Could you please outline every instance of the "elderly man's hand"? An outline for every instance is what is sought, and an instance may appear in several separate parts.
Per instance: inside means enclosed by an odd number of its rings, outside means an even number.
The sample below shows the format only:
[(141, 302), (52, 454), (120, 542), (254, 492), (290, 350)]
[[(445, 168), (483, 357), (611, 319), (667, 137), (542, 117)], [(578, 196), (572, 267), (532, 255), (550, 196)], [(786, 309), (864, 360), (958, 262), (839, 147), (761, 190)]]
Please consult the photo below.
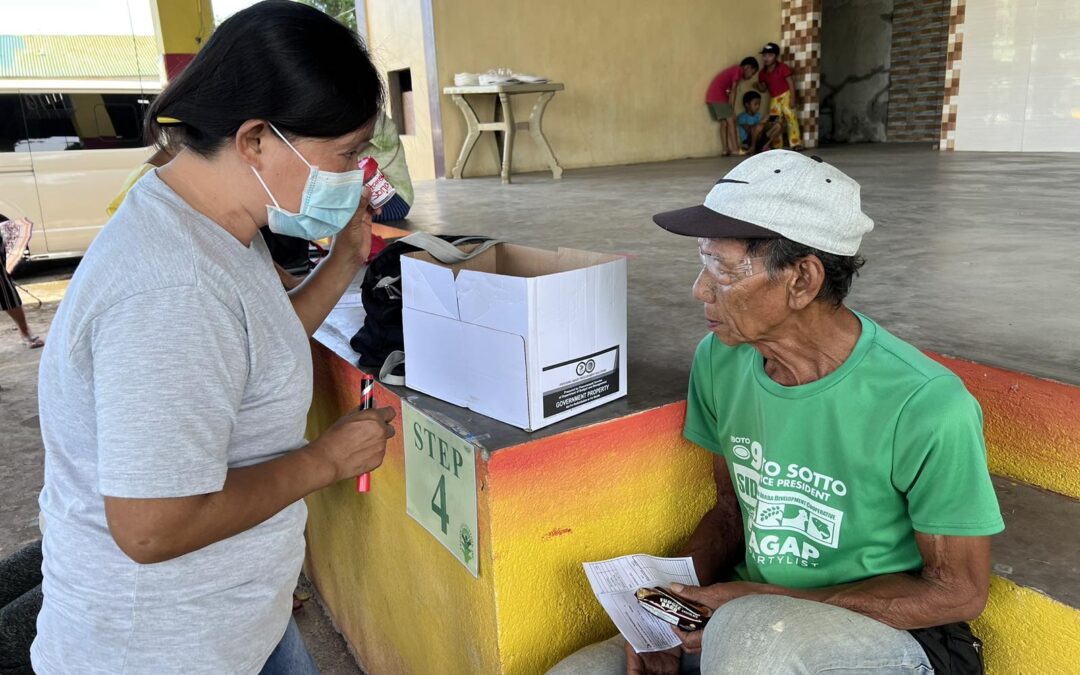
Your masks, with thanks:
[[(678, 584), (672, 584), (669, 589), (677, 596), (714, 610), (733, 599), (750, 593), (740, 582), (730, 582), (720, 583), (705, 587), (685, 586)], [(701, 652), (702, 630), (686, 632), (673, 627), (672, 630), (683, 643), (683, 651), (690, 654), (697, 654)]]
[(624, 645), (626, 653), (628, 675), (679, 675), (681, 662), (682, 649), (678, 647), (666, 651), (637, 653), (627, 641)]

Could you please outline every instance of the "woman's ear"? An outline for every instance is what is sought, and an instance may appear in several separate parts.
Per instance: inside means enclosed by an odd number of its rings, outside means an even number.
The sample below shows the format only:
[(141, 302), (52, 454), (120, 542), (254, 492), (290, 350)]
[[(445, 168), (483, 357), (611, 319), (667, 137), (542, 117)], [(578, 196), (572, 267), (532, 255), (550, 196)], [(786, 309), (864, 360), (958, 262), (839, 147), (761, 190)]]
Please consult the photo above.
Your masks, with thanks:
[(269, 128), (266, 121), (254, 119), (244, 122), (236, 132), (234, 143), (237, 152), (244, 162), (258, 169), (262, 167), (263, 155), (262, 141), (266, 138)]

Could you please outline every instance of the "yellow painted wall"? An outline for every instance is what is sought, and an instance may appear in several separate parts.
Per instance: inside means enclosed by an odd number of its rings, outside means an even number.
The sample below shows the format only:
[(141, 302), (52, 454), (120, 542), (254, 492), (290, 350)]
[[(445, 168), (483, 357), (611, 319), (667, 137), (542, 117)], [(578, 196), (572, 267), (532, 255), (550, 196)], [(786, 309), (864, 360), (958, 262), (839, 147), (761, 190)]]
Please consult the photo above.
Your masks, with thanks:
[[(376, 402), (398, 408), (398, 435), (389, 442), (384, 465), (372, 475), (372, 493), (357, 495), (352, 481), (345, 481), (309, 496), (307, 572), (329, 609), (334, 621), (371, 675), (411, 675), (473, 674), (540, 675), (565, 656), (588, 643), (611, 636), (616, 631), (588, 587), (581, 562), (643, 551), (661, 555), (675, 553), (715, 499), (709, 454), (681, 439), (684, 404), (675, 404), (501, 450), (483, 458), (477, 465), (479, 578), (473, 578), (457, 560), (406, 514), (400, 399), (379, 386)], [(309, 437), (315, 437), (358, 402), (360, 372), (322, 346), (314, 345), (315, 391), (309, 418)], [(677, 499), (666, 486), (678, 485)]]
[[(777, 41), (780, 33), (780, 0), (668, 0), (664, 2), (632, 2), (617, 0), (432, 0), (440, 87), (452, 85), (455, 72), (481, 72), (502, 66), (564, 82), (567, 90), (556, 95), (546, 111), (545, 130), (560, 164), (566, 168), (620, 164), (717, 155), (720, 148), (717, 126), (709, 117), (704, 104), (704, 92), (716, 72), (759, 50), (766, 41)], [(464, 117), (448, 97), (443, 97), (441, 106), (447, 171), (456, 161), (465, 133)], [(492, 134), (484, 133), (466, 169), (466, 176), (496, 174)], [(546, 169), (528, 134), (518, 134), (513, 163), (516, 171)], [(520, 120), (527, 117), (533, 98), (521, 96), (514, 113)], [(491, 117), (491, 102), (476, 110), (482, 121)]]
[(657, 555), (676, 555), (702, 516), (715, 502), (711, 455), (681, 438), (685, 405), (678, 403), (497, 451), (488, 462), (488, 488), (501, 672), (508, 675), (539, 675), (581, 647), (615, 635), (616, 629), (592, 593), (581, 563), (641, 552)]
[(366, 0), (368, 43), (372, 56), (385, 82), (387, 71), (409, 68), (412, 76), (415, 126), (415, 134), (401, 137), (412, 180), (429, 180), (435, 178), (434, 154), (432, 140), (432, 117), (428, 97), (428, 79), (425, 59), (421, 13), (421, 3), (417, 0)]
[(1080, 673), (1080, 611), (1057, 602), (1032, 589), (1021, 587), (1005, 579), (994, 577), (991, 582), (991, 591), (987, 606), (983, 613), (972, 625), (973, 632), (984, 641), (986, 672), (990, 675), (1011, 675), (1021, 673), (1059, 674)]
[(209, 37), (215, 26), (211, 0), (149, 0), (155, 25), (155, 32), (160, 54), (194, 54)]
[[(674, 555), (715, 497), (709, 454), (681, 438), (685, 407), (678, 403), (503, 449), (483, 458), (477, 465), (480, 578), (474, 578), (437, 541), (405, 514), (404, 451), (400, 434), (389, 443), (385, 464), (373, 475), (373, 492), (359, 496), (349, 480), (309, 496), (307, 573), (315, 584), (339, 627), (371, 675), (464, 673), (538, 675), (580, 647), (616, 633), (590, 589), (580, 563), (635, 552)], [(1075, 657), (1080, 651), (1080, 612), (1004, 579), (994, 578), (986, 611), (972, 626), (985, 643), (988, 674), (1080, 672)], [(316, 436), (342, 414), (358, 405), (359, 371), (317, 344), (315, 348), (315, 396), (309, 420), (309, 435)], [(376, 394), (380, 405), (400, 406), (398, 399), (380, 386)]]
[[(397, 408), (397, 436), (388, 443), (384, 464), (372, 474), (372, 491), (367, 494), (356, 494), (354, 480), (344, 481), (308, 496), (307, 555), (305, 569), (330, 611), (336, 625), (357, 654), (365, 672), (375, 675), (426, 675), (499, 672), (488, 503), (482, 496), (478, 500), (478, 549), (480, 578), (474, 578), (442, 545), (406, 513), (400, 400), (379, 386), (376, 391), (376, 403)], [(310, 439), (318, 436), (343, 414), (359, 406), (360, 371), (316, 343), (314, 347), (315, 386), (308, 430)], [(484, 465), (478, 465), (478, 483), (484, 484)]]

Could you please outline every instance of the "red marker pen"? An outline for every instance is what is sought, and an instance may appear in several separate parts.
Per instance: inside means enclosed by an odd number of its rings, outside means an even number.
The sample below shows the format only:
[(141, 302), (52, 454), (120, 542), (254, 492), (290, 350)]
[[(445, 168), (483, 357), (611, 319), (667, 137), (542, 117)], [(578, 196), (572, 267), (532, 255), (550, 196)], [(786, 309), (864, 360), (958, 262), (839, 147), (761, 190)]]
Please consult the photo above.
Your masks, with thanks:
[[(361, 397), (360, 410), (368, 410), (374, 408), (374, 391), (375, 379), (372, 375), (365, 373), (361, 373)], [(370, 473), (366, 473), (357, 477), (356, 487), (357, 493), (365, 493), (370, 491), (371, 487), (371, 477)]]

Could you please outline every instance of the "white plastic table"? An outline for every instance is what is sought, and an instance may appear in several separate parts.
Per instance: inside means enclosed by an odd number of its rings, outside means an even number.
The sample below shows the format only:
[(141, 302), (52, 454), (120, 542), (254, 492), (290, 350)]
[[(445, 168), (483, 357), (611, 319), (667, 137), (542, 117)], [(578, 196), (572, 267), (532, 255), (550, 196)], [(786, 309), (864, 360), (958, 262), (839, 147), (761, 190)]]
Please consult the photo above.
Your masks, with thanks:
[[(517, 131), (528, 131), (545, 156), (555, 180), (561, 179), (562, 171), (542, 130), (542, 118), (547, 105), (556, 92), (564, 90), (564, 85), (560, 83), (539, 84), (512, 84), (445, 87), (443, 93), (450, 95), (465, 117), (468, 131), (456, 164), (452, 171), (452, 177), (462, 179), (465, 165), (482, 131), (495, 131), (501, 159), (501, 179), (503, 183), (510, 183), (514, 139)], [(527, 122), (515, 122), (510, 96), (520, 94), (541, 94), (532, 109)], [(465, 96), (495, 96), (494, 122), (480, 122), (475, 111)]]

